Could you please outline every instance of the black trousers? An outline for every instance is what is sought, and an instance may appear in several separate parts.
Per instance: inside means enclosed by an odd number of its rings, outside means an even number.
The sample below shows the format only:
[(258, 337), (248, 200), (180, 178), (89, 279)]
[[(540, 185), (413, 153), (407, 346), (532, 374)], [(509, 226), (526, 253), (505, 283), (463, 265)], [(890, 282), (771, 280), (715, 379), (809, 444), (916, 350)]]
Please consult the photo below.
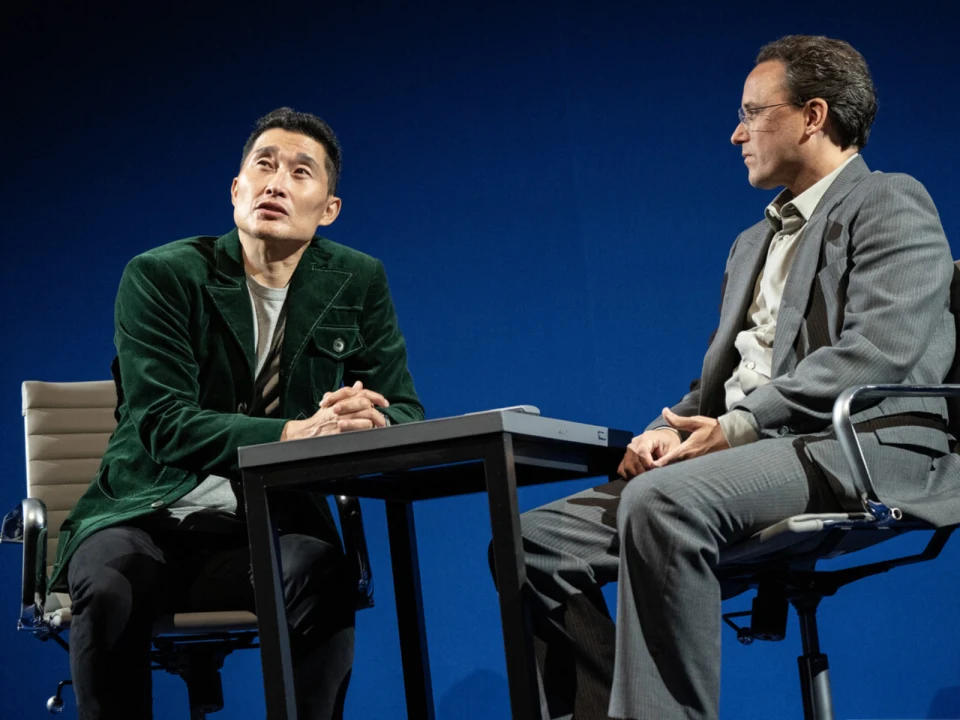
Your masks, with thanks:
[[(255, 610), (246, 532), (232, 534), (159, 529), (146, 526), (116, 526), (97, 532), (82, 543), (71, 560), (67, 575), (73, 615), (69, 634), (71, 671), (81, 720), (112, 720), (116, 718), (148, 720), (152, 717), (152, 693), (149, 655), (152, 625), (157, 617), (165, 613), (225, 610)], [(301, 533), (280, 536), (284, 596), (290, 626), (298, 715), (309, 720), (340, 719), (353, 660), (355, 595), (341, 547)]]

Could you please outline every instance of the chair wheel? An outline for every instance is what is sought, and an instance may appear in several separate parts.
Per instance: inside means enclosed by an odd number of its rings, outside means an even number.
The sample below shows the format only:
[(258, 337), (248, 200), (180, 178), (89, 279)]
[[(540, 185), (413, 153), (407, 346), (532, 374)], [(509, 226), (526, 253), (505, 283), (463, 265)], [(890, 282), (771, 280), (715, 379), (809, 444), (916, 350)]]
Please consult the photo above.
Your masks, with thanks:
[(739, 628), (737, 632), (737, 638), (740, 643), (744, 645), (749, 645), (753, 643), (755, 638), (753, 636), (750, 628)]
[(59, 714), (63, 712), (64, 706), (64, 702), (62, 698), (62, 693), (65, 687), (72, 684), (72, 680), (64, 680), (59, 683), (55, 695), (49, 698), (46, 705), (48, 712), (52, 714)]

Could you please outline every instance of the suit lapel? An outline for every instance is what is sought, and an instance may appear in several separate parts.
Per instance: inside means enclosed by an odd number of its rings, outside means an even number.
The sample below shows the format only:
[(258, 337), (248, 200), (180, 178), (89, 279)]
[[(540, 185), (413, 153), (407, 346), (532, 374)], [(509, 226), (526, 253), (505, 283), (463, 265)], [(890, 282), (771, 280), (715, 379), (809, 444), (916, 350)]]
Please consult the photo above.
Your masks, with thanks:
[(859, 182), (869, 175), (869, 170), (861, 157), (857, 157), (844, 169), (827, 190), (804, 229), (785, 284), (778, 315), (773, 351), (771, 376), (776, 377), (792, 369), (787, 363), (808, 307), (814, 278), (819, 267), (819, 261), (825, 236), (830, 231), (832, 224), (829, 219), (833, 211)]
[(233, 340), (245, 359), (250, 381), (252, 387), (254, 379), (255, 358), (253, 312), (245, 279), (245, 273), (238, 231), (234, 230), (217, 239), (215, 246), (216, 275), (204, 288), (216, 309), (229, 329)]
[(741, 235), (736, 253), (736, 262), (732, 263), (723, 293), (722, 310), (715, 336), (705, 357), (702, 375), (701, 413), (713, 416), (726, 410), (723, 386), (740, 359), (734, 344), (737, 335), (744, 326), (747, 311), (754, 298), (756, 284), (759, 273), (765, 262), (767, 250), (774, 231), (765, 220)]

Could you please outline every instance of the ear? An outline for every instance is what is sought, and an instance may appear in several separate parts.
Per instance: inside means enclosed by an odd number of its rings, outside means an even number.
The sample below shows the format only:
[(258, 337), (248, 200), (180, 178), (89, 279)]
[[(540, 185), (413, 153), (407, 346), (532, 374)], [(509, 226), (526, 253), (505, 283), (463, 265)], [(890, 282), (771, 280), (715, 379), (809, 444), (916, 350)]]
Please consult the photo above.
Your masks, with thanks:
[(338, 197), (332, 195), (328, 197), (326, 206), (319, 222), (319, 226), (327, 226), (333, 223), (339, 214), (342, 204), (342, 200)]
[(237, 197), (237, 193), (239, 178), (235, 177), (232, 182), (231, 189), (231, 197), (232, 205), (236, 208)]
[(825, 132), (825, 128), (828, 117), (828, 105), (826, 101), (821, 98), (814, 98), (807, 101), (803, 110), (805, 125), (804, 131), (807, 136), (812, 136), (820, 132)]

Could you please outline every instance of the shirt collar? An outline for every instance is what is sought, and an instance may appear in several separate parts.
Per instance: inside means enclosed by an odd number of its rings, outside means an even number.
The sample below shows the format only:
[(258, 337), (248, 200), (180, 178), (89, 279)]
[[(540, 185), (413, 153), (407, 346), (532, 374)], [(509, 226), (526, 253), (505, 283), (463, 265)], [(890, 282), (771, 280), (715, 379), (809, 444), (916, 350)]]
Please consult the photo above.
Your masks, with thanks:
[(822, 178), (798, 196), (794, 197), (789, 189), (785, 189), (765, 208), (765, 215), (768, 222), (775, 231), (786, 230), (791, 233), (795, 232), (800, 229), (813, 214), (821, 200), (829, 188), (843, 170), (860, 153), (855, 153), (833, 171)]

